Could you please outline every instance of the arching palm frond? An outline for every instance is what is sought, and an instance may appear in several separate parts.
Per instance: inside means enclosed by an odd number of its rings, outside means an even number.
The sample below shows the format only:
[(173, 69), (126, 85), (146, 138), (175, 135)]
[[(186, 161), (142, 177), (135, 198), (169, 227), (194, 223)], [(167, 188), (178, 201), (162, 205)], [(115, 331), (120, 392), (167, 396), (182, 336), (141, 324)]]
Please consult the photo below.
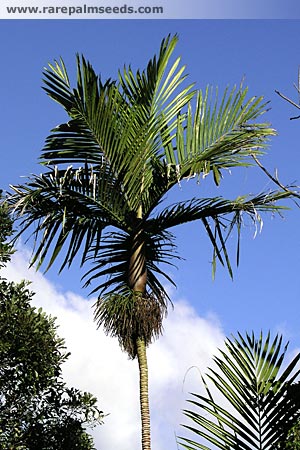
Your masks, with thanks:
[(233, 231), (237, 231), (237, 245), (236, 260), (239, 264), (240, 237), (244, 216), (248, 216), (252, 222), (255, 228), (260, 228), (262, 224), (262, 219), (261, 214), (265, 212), (279, 212), (286, 208), (276, 203), (290, 195), (285, 192), (272, 191), (254, 196), (245, 196), (239, 197), (234, 200), (226, 200), (221, 197), (200, 199), (196, 198), (189, 200), (176, 203), (165, 208), (155, 217), (148, 220), (147, 226), (151, 229), (154, 234), (190, 222), (201, 221), (212, 244), (213, 250), (213, 274), (215, 273), (216, 265), (216, 260), (226, 266), (231, 276), (233, 276), (231, 264), (227, 249), (227, 240)]
[(51, 266), (62, 249), (66, 252), (61, 266), (61, 270), (66, 264), (70, 265), (78, 252), (82, 249), (81, 262), (85, 261), (92, 245), (100, 245), (103, 230), (110, 225), (125, 230), (127, 226), (128, 206), (124, 197), (120, 191), (118, 184), (106, 166), (90, 166), (86, 164), (75, 171), (71, 166), (65, 170), (60, 170), (56, 167), (48, 172), (39, 176), (33, 176), (26, 185), (14, 186), (15, 194), (10, 196), (9, 202), (15, 213), (24, 218), (21, 222), (21, 229), (20, 233), (34, 225), (33, 235), (36, 244), (32, 264), (37, 261), (39, 267), (48, 256), (48, 265), (46, 270)]
[(138, 70), (135, 75), (131, 68), (124, 67), (123, 72), (119, 71), (119, 79), (121, 87), (131, 105), (142, 104), (147, 112), (148, 118), (153, 116), (172, 127), (172, 122), (175, 127), (177, 115), (194, 95), (191, 91), (194, 83), (188, 85), (178, 92), (178, 88), (186, 79), (188, 75), (184, 75), (185, 67), (180, 65), (181, 58), (179, 56), (168, 70), (170, 59), (175, 49), (178, 39), (178, 35), (170, 36), (162, 40), (158, 57), (154, 56), (149, 62), (146, 69), (142, 72)]
[[(238, 337), (225, 340), (226, 350), (219, 352), (220, 356), (214, 358), (217, 369), (210, 368), (207, 376), (202, 378), (208, 396), (193, 394), (194, 400), (188, 400), (196, 409), (183, 411), (194, 424), (183, 426), (195, 433), (202, 440), (194, 441), (190, 439), (180, 438), (181, 445), (188, 450), (203, 449), (209, 449), (205, 442), (209, 443), (222, 450), (238, 449), (243, 450), (268, 450), (275, 449), (291, 427), (299, 418), (299, 406), (289, 394), (290, 388), (300, 372), (296, 367), (300, 359), (300, 353), (284, 368), (283, 363), (287, 348), (287, 344), (282, 350), (282, 337), (277, 336), (271, 341), (270, 332), (264, 340), (262, 333), (257, 339), (253, 333), (244, 337), (238, 332)], [(210, 381), (224, 400), (214, 401), (206, 380)]]
[(248, 89), (241, 86), (239, 89), (226, 90), (219, 102), (217, 90), (214, 96), (213, 90), (208, 87), (204, 94), (200, 90), (196, 96), (195, 112), (193, 112), (194, 99), (188, 102), (187, 112), (184, 111), (177, 115), (177, 123), (174, 135), (168, 126), (163, 126), (162, 131), (164, 138), (161, 155), (157, 158), (153, 158), (148, 168), (152, 175), (153, 183), (148, 190), (144, 190), (144, 202), (148, 207), (150, 211), (164, 196), (173, 186), (185, 179), (205, 177), (211, 172), (217, 185), (219, 185), (223, 176), (223, 172), (233, 167), (253, 165), (253, 155), (262, 153), (266, 146), (270, 137), (276, 134), (269, 124), (258, 122), (258, 118), (266, 112), (267, 106), (262, 97), (247, 98)]
[[(111, 173), (121, 188), (129, 207), (134, 211), (140, 198), (138, 187), (143, 176), (144, 168), (144, 151), (152, 131), (151, 121), (142, 120), (144, 114), (142, 105), (129, 106), (124, 97), (119, 91), (117, 86), (110, 84), (102, 88), (96, 75), (90, 65), (85, 64), (84, 59), (82, 64), (78, 64), (78, 79), (77, 88), (72, 91), (69, 86), (69, 93), (73, 103), (69, 110), (67, 111), (72, 120), (55, 128), (52, 135), (47, 138), (45, 147), (42, 157), (45, 164), (63, 164), (67, 161), (70, 163), (81, 164), (87, 161), (92, 164), (103, 165), (110, 168)], [(46, 75), (51, 79), (52, 91), (48, 94), (57, 99), (55, 78), (52, 72)], [(82, 85), (82, 82), (88, 83), (89, 78), (94, 78), (94, 83)], [(57, 72), (60, 73), (60, 68), (57, 63)], [(64, 107), (64, 96), (61, 100)]]
[(218, 99), (218, 90), (213, 96), (213, 91), (208, 86), (205, 92), (199, 91), (197, 95), (195, 113), (190, 102), (185, 122), (178, 121), (176, 133), (176, 144), (175, 149), (171, 146), (166, 149), (166, 159), (175, 182), (183, 178), (201, 174), (205, 176), (212, 170), (216, 184), (219, 184), (222, 176), (222, 169), (239, 166), (246, 166), (250, 164), (252, 154), (258, 153), (264, 148), (269, 137), (277, 133), (266, 123), (255, 122), (267, 109), (262, 97), (247, 98), (248, 89), (241, 86), (239, 89), (234, 88), (230, 91), (226, 89), (220, 101)]

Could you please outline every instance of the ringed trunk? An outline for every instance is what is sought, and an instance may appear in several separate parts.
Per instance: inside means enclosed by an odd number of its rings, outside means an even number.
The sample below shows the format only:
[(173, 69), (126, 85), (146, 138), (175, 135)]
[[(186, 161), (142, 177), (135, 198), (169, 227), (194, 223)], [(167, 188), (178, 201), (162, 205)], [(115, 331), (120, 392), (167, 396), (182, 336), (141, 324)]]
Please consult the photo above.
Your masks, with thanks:
[[(136, 345), (139, 368), (140, 405), (142, 434), (142, 450), (151, 450), (150, 412), (149, 403), (148, 376), (148, 369), (146, 347), (146, 343), (144, 337), (138, 336), (136, 340)], [(146, 290), (147, 278), (146, 260), (144, 250), (144, 243), (142, 237), (142, 232), (140, 229), (137, 233), (133, 241), (133, 252), (130, 259), (129, 266), (129, 287), (135, 292), (140, 295), (144, 295)]]
[(140, 409), (141, 413), (142, 433), (142, 450), (151, 450), (150, 412), (149, 403), (148, 380), (148, 370), (146, 349), (146, 345), (144, 339), (137, 339), (137, 354), (139, 366), (140, 386)]

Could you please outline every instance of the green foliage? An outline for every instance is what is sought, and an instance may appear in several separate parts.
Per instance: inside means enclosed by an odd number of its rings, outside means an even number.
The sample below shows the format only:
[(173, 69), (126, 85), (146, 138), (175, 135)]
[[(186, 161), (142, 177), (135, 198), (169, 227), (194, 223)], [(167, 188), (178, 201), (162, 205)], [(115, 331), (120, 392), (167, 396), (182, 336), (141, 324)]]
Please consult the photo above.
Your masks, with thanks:
[(28, 289), (28, 283), (22, 282), (18, 284), (0, 278), (0, 447), (30, 450), (68, 450), (77, 449), (86, 450), (94, 448), (92, 438), (86, 433), (84, 425), (91, 426), (101, 422), (103, 416), (96, 406), (96, 400), (90, 393), (83, 393), (76, 389), (67, 387), (61, 377), (61, 364), (70, 356), (65, 350), (64, 340), (58, 337), (54, 318), (48, 316), (40, 309), (36, 310), (30, 303), (33, 295)]
[(291, 428), (287, 434), (284, 441), (279, 447), (280, 450), (299, 450), (300, 448), (300, 422), (299, 422), (294, 425)]
[[(208, 450), (207, 441), (215, 447), (224, 450), (236, 449), (243, 450), (271, 450), (286, 448), (281, 446), (288, 434), (291, 443), (295, 433), (298, 429), (300, 415), (299, 400), (292, 393), (294, 381), (300, 372), (296, 367), (300, 359), (300, 353), (286, 366), (282, 366), (287, 349), (287, 344), (282, 350), (282, 337), (276, 336), (272, 342), (269, 333), (264, 340), (262, 333), (257, 339), (253, 333), (243, 338), (241, 334), (225, 341), (226, 351), (220, 351), (220, 356), (215, 357), (216, 368), (210, 368), (208, 374), (202, 379), (207, 395), (192, 394), (194, 399), (189, 401), (195, 408), (183, 411), (193, 424), (184, 426), (195, 434), (199, 440), (195, 441), (190, 439), (180, 438), (181, 445), (188, 450), (203, 449)], [(215, 388), (220, 401), (215, 401), (209, 383)]]
[[(292, 425), (292, 427), (287, 430), (286, 434), (281, 441), (278, 447), (278, 450), (300, 450), (300, 418), (296, 423)], [(300, 381), (290, 386), (290, 388), (288, 391), (288, 395), (292, 402), (297, 405), (299, 412), (300, 410)]]
[(13, 234), (13, 228), (12, 221), (9, 215), (9, 210), (8, 205), (3, 202), (2, 196), (2, 192), (0, 189), (0, 268), (4, 266), (10, 259), (11, 254), (13, 253), (13, 249), (12, 245), (6, 242), (9, 237)]

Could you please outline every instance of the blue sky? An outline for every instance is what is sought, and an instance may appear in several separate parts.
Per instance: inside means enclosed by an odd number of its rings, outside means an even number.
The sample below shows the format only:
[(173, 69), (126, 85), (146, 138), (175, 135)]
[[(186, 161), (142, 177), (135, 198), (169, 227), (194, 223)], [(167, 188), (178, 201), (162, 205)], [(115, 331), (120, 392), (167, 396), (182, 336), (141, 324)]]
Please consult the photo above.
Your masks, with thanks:
[[(22, 21), (0, 21), (1, 70), (0, 75), (2, 160), (1, 165), (1, 187), (7, 190), (9, 183), (15, 184), (21, 181), (19, 177), (43, 171), (36, 163), (45, 138), (53, 127), (65, 119), (64, 113), (41, 89), (42, 68), (49, 62), (62, 56), (70, 73), (75, 73), (75, 53), (83, 53), (104, 79), (117, 76), (117, 70), (125, 64), (132, 64), (133, 68), (144, 68), (148, 60), (158, 51), (161, 40), (168, 34), (178, 33), (180, 38), (175, 54), (181, 55), (191, 81), (195, 81), (198, 88), (205, 88), (207, 84), (218, 87), (221, 92), (229, 85), (239, 84), (243, 77), (251, 95), (263, 95), (270, 103), (271, 109), (265, 117), (279, 133), (273, 140), (263, 161), (271, 172), (277, 167), (282, 183), (300, 182), (299, 121), (288, 120), (298, 112), (275, 94), (275, 88), (298, 101), (296, 91), (293, 87), (300, 62), (300, 21), (270, 20), (206, 20), (121, 21), (82, 20)], [(218, 267), (215, 282), (211, 277), (211, 250), (209, 241), (200, 225), (184, 226), (177, 231), (179, 253), (186, 259), (178, 264), (179, 270), (172, 272), (178, 289), (173, 293), (175, 300), (185, 298), (200, 317), (216, 316), (224, 334), (262, 329), (283, 332), (293, 348), (300, 347), (299, 306), (300, 295), (299, 272), (299, 210), (290, 202), (292, 209), (284, 213), (284, 218), (263, 216), (264, 224), (262, 232), (253, 240), (255, 229), (249, 225), (243, 229), (240, 265), (234, 272), (234, 282), (230, 279), (224, 268)], [(267, 190), (273, 187), (257, 168), (237, 170), (226, 176), (217, 191), (208, 180), (203, 180), (199, 186), (190, 181), (188, 185), (176, 188), (167, 199), (170, 203), (181, 197), (224, 195), (230, 197)], [(58, 277), (52, 269), (46, 276), (62, 291), (71, 291), (84, 296), (88, 294), (80, 288), (79, 268), (74, 268)], [(235, 239), (230, 244), (234, 259)]]

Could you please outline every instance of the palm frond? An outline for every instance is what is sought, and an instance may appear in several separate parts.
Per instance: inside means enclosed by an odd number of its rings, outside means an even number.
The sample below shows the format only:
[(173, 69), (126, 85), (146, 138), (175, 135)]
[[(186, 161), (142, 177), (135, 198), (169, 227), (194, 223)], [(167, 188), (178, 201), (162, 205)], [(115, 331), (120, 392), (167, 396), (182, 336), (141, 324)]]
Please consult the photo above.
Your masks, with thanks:
[(178, 120), (176, 134), (176, 146), (167, 148), (165, 156), (167, 163), (170, 167), (170, 173), (173, 177), (173, 183), (178, 179), (194, 176), (205, 176), (212, 170), (217, 186), (222, 178), (222, 170), (232, 167), (251, 165), (251, 155), (259, 153), (265, 148), (269, 137), (275, 135), (275, 130), (265, 123), (255, 122), (266, 110), (267, 104), (263, 102), (263, 97), (247, 98), (248, 89), (241, 87), (237, 90), (235, 86), (230, 92), (227, 88), (219, 104), (217, 90), (215, 96), (208, 86), (205, 92), (199, 91), (196, 99), (195, 114), (191, 103), (189, 106), (186, 121)]
[(65, 66), (62, 60), (49, 67), (44, 74), (47, 93), (64, 107), (72, 120), (55, 128), (52, 135), (48, 137), (42, 156), (44, 163), (59, 164), (70, 162), (82, 163), (87, 160), (92, 163), (100, 164), (105, 160), (126, 194), (131, 209), (136, 210), (141, 203), (147, 212), (147, 200), (149, 204), (149, 191), (157, 190), (157, 184), (154, 184), (153, 176), (152, 159), (159, 156), (165, 140), (163, 130), (166, 125), (169, 131), (176, 128), (177, 115), (194, 94), (190, 92), (191, 86), (182, 89), (173, 97), (174, 93), (185, 79), (183, 75), (184, 67), (179, 67), (179, 59), (168, 69), (169, 60), (174, 50), (177, 40), (176, 36), (163, 41), (158, 58), (154, 57), (149, 63), (146, 72), (134, 74), (131, 69), (124, 69), (124, 74), (120, 76), (119, 84), (109, 81), (103, 85), (90, 64), (83, 58), (77, 57), (77, 88), (71, 89)]
[[(282, 338), (277, 335), (272, 342), (270, 332), (264, 340), (262, 333), (257, 339), (253, 333), (244, 338), (239, 332), (237, 337), (225, 340), (226, 350), (220, 352), (220, 356), (214, 358), (217, 369), (210, 369), (206, 377), (223, 398), (222, 404), (215, 402), (210, 391), (208, 396), (193, 394), (194, 400), (188, 400), (197, 409), (184, 411), (185, 415), (193, 422), (195, 426), (183, 425), (188, 429), (192, 431), (199, 437), (221, 449), (226, 450), (237, 448), (244, 450), (262, 449), (266, 450), (276, 448), (292, 425), (299, 419), (300, 412), (298, 403), (291, 398), (289, 391), (296, 377), (300, 375), (300, 370), (296, 367), (300, 359), (299, 353), (282, 373), (282, 368), (287, 345), (282, 350)], [(197, 442), (190, 439), (180, 438), (182, 446), (190, 449), (205, 448), (203, 441)]]
[(213, 246), (213, 276), (216, 268), (216, 259), (223, 265), (226, 266), (231, 276), (233, 273), (227, 248), (227, 242), (230, 235), (236, 230), (237, 236), (236, 261), (239, 265), (240, 247), (240, 237), (243, 220), (244, 215), (248, 216), (256, 227), (261, 227), (262, 223), (261, 213), (269, 212), (274, 213), (278, 213), (287, 208), (277, 203), (281, 200), (289, 197), (289, 193), (285, 192), (273, 191), (275, 192), (264, 193), (254, 196), (248, 196), (239, 197), (234, 200), (228, 200), (221, 197), (208, 198), (200, 199), (196, 198), (186, 201), (178, 202), (165, 208), (154, 217), (148, 220), (148, 225), (153, 230), (161, 231), (170, 229), (179, 225), (200, 220), (203, 224), (206, 232)]
[(103, 326), (104, 331), (109, 335), (113, 337), (117, 337), (121, 347), (133, 360), (137, 355), (137, 339), (143, 339), (147, 346), (162, 333), (162, 322), (167, 312), (166, 308), (162, 308), (161, 303), (157, 297), (149, 294), (144, 295), (139, 295), (125, 288), (122, 292), (108, 294), (99, 299), (95, 305), (95, 319), (99, 326)]
[(141, 104), (145, 107), (148, 117), (155, 117), (160, 120), (163, 118), (163, 123), (168, 124), (168, 128), (172, 129), (172, 122), (176, 120), (177, 115), (194, 95), (194, 92), (190, 92), (193, 84), (183, 88), (177, 95), (176, 93), (180, 85), (186, 80), (187, 76), (183, 74), (185, 70), (185, 66), (180, 66), (181, 58), (177, 58), (169, 69), (170, 60), (178, 41), (178, 35), (170, 36), (162, 40), (158, 56), (154, 56), (149, 62), (146, 69), (142, 72), (138, 70), (135, 75), (131, 68), (124, 67), (123, 73), (119, 72), (119, 76), (120, 84), (128, 99), (132, 105)]
[[(43, 162), (49, 164), (61, 164), (66, 162), (83, 163), (87, 161), (100, 165), (104, 163), (110, 166), (110, 170), (127, 195), (129, 202), (130, 196), (130, 189), (128, 172), (130, 164), (134, 164), (135, 171), (130, 174), (135, 178), (142, 177), (141, 172), (144, 160), (143, 155), (151, 128), (151, 123), (143, 121), (144, 115), (142, 106), (137, 105), (129, 106), (124, 97), (114, 83), (102, 84), (89, 63), (78, 57), (77, 87), (71, 91), (70, 86), (64, 85), (65, 91), (58, 94), (57, 81), (64, 72), (58, 63), (45, 73), (48, 94), (66, 108), (71, 120), (68, 124), (63, 124), (55, 128), (52, 135), (47, 138), (45, 148), (42, 154)], [(65, 102), (66, 90), (68, 93), (68, 103)], [(135, 185), (133, 180), (131, 186)]]
[(43, 264), (47, 255), (48, 259), (47, 271), (62, 249), (66, 250), (65, 257), (61, 265), (61, 269), (70, 264), (77, 253), (83, 248), (81, 263), (83, 263), (92, 245), (99, 245), (102, 235), (102, 231), (109, 226), (115, 226), (119, 228), (127, 228), (126, 218), (129, 213), (125, 199), (119, 191), (116, 181), (105, 165), (94, 168), (87, 165), (76, 170), (71, 167), (65, 170), (59, 170), (55, 168), (47, 173), (32, 177), (27, 184), (13, 187), (14, 193), (9, 199), (10, 206), (21, 219), (20, 227), (22, 232), (33, 227), (32, 235), (36, 244), (32, 264), (38, 261), (38, 267)]
[(129, 271), (131, 255), (135, 253), (136, 248), (142, 245), (147, 273), (147, 295), (154, 295), (161, 303), (162, 309), (166, 308), (166, 301), (170, 301), (169, 297), (158, 277), (165, 278), (169, 283), (174, 284), (174, 283), (167, 273), (160, 268), (160, 264), (166, 264), (174, 266), (173, 259), (181, 259), (176, 253), (176, 247), (173, 241), (173, 235), (166, 231), (154, 234), (152, 234), (152, 230), (145, 229), (141, 236), (141, 240), (135, 240), (136, 233), (135, 231), (130, 234), (123, 232), (113, 232), (107, 233), (103, 240), (101, 245), (96, 248), (91, 246), (89, 258), (92, 262), (93, 267), (84, 275), (85, 283), (86, 287), (99, 278), (104, 278), (93, 289), (91, 293), (99, 292), (99, 298), (114, 292), (122, 292), (128, 288)]

